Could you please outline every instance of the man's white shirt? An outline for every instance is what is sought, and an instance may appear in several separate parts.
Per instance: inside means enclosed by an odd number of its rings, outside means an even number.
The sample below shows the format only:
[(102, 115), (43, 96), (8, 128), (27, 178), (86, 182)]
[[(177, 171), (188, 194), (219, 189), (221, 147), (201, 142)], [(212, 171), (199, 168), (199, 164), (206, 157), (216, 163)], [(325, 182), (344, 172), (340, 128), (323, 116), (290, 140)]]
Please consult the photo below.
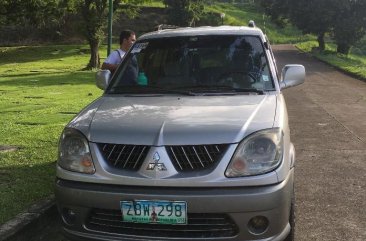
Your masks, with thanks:
[(112, 51), (109, 56), (108, 56), (104, 62), (108, 64), (120, 64), (122, 60), (122, 59), (126, 52), (120, 49), (118, 49), (113, 51)]

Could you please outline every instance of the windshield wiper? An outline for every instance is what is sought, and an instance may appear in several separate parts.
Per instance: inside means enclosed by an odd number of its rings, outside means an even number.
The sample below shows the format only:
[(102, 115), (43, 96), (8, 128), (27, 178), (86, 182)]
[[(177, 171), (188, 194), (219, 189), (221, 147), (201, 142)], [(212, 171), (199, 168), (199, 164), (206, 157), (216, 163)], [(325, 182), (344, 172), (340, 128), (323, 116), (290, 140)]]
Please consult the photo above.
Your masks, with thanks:
[(180, 89), (186, 89), (190, 91), (195, 93), (206, 94), (210, 94), (214, 93), (224, 94), (249, 93), (264, 94), (264, 91), (260, 89), (252, 88), (237, 88), (229, 86), (223, 85), (224, 86), (214, 85), (210, 86), (206, 85), (198, 85), (196, 86), (188, 86), (178, 88)]
[(249, 93), (264, 94), (263, 90), (252, 88), (237, 88), (229, 86), (225, 86), (211, 85), (213, 86), (205, 85), (185, 86), (173, 88), (166, 88), (155, 86), (141, 86), (135, 85), (137, 86), (121, 86), (115, 87), (111, 89), (110, 94), (120, 94), (137, 95), (142, 96), (140, 95), (163, 94), (167, 93), (172, 94), (178, 94), (190, 96), (215, 95), (234, 95), (240, 93)]
[(260, 89), (252, 88), (231, 88), (230, 90), (234, 91), (232, 92), (241, 93), (239, 92), (253, 93), (253, 92), (261, 95), (264, 94), (264, 91)]
[(120, 86), (112, 88), (109, 94), (119, 94), (138, 95), (142, 95), (147, 94), (145, 95), (158, 94), (162, 94), (169, 93), (185, 95), (192, 96), (196, 96), (197, 94), (191, 91), (173, 89), (165, 88), (154, 86), (148, 86), (130, 85), (128, 86)]
[(174, 89), (166, 88), (155, 86), (147, 86), (144, 88), (148, 89), (160, 91), (164, 93), (168, 93), (179, 94), (191, 96), (196, 96), (197, 94), (189, 90), (184, 90)]

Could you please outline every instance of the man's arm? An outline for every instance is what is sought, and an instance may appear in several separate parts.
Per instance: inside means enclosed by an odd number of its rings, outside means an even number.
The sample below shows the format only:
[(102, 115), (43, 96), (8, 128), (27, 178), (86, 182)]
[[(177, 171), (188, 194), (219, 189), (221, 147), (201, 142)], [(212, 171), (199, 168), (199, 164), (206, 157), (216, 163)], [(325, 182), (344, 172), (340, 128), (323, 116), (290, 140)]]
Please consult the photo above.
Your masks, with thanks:
[(117, 51), (112, 51), (108, 57), (107, 58), (102, 65), (102, 69), (110, 70), (113, 73), (117, 68), (122, 59), (119, 53), (119, 51), (115, 50)]
[(114, 72), (117, 68), (119, 65), (117, 64), (113, 64), (105, 63), (105, 62), (103, 63), (101, 68), (104, 70), (111, 70), (109, 71)]

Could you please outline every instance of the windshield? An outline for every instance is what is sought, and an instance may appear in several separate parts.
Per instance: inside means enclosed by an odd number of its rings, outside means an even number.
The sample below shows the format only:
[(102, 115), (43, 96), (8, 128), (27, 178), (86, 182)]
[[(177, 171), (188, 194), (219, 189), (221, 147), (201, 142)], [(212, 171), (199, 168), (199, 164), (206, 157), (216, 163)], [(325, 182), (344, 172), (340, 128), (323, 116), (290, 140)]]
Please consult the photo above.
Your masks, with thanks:
[(231, 36), (223, 35), (211, 36), (189, 36), (154, 39), (137, 42), (132, 48), (131, 52), (127, 55), (107, 90), (109, 94), (137, 93), (141, 94), (148, 93), (184, 93), (188, 94), (201, 93), (224, 93), (233, 92), (237, 93), (248, 92), (262, 93), (266, 90), (275, 90), (263, 46), (259, 38), (254, 36)]

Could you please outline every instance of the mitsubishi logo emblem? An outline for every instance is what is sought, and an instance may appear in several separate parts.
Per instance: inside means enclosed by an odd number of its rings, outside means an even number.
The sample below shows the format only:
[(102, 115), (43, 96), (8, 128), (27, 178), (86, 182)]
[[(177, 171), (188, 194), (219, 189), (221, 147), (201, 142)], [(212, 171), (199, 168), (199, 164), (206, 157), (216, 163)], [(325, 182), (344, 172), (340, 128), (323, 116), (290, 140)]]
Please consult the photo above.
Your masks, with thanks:
[(153, 161), (156, 162), (158, 162), (160, 160), (160, 156), (159, 156), (158, 152), (155, 152), (153, 157)]
[(148, 163), (147, 170), (154, 170), (156, 167), (158, 171), (167, 171), (167, 169), (164, 164), (165, 163), (159, 163), (160, 158), (160, 154), (159, 156), (158, 152), (155, 152), (153, 156), (153, 161), (152, 163)]

